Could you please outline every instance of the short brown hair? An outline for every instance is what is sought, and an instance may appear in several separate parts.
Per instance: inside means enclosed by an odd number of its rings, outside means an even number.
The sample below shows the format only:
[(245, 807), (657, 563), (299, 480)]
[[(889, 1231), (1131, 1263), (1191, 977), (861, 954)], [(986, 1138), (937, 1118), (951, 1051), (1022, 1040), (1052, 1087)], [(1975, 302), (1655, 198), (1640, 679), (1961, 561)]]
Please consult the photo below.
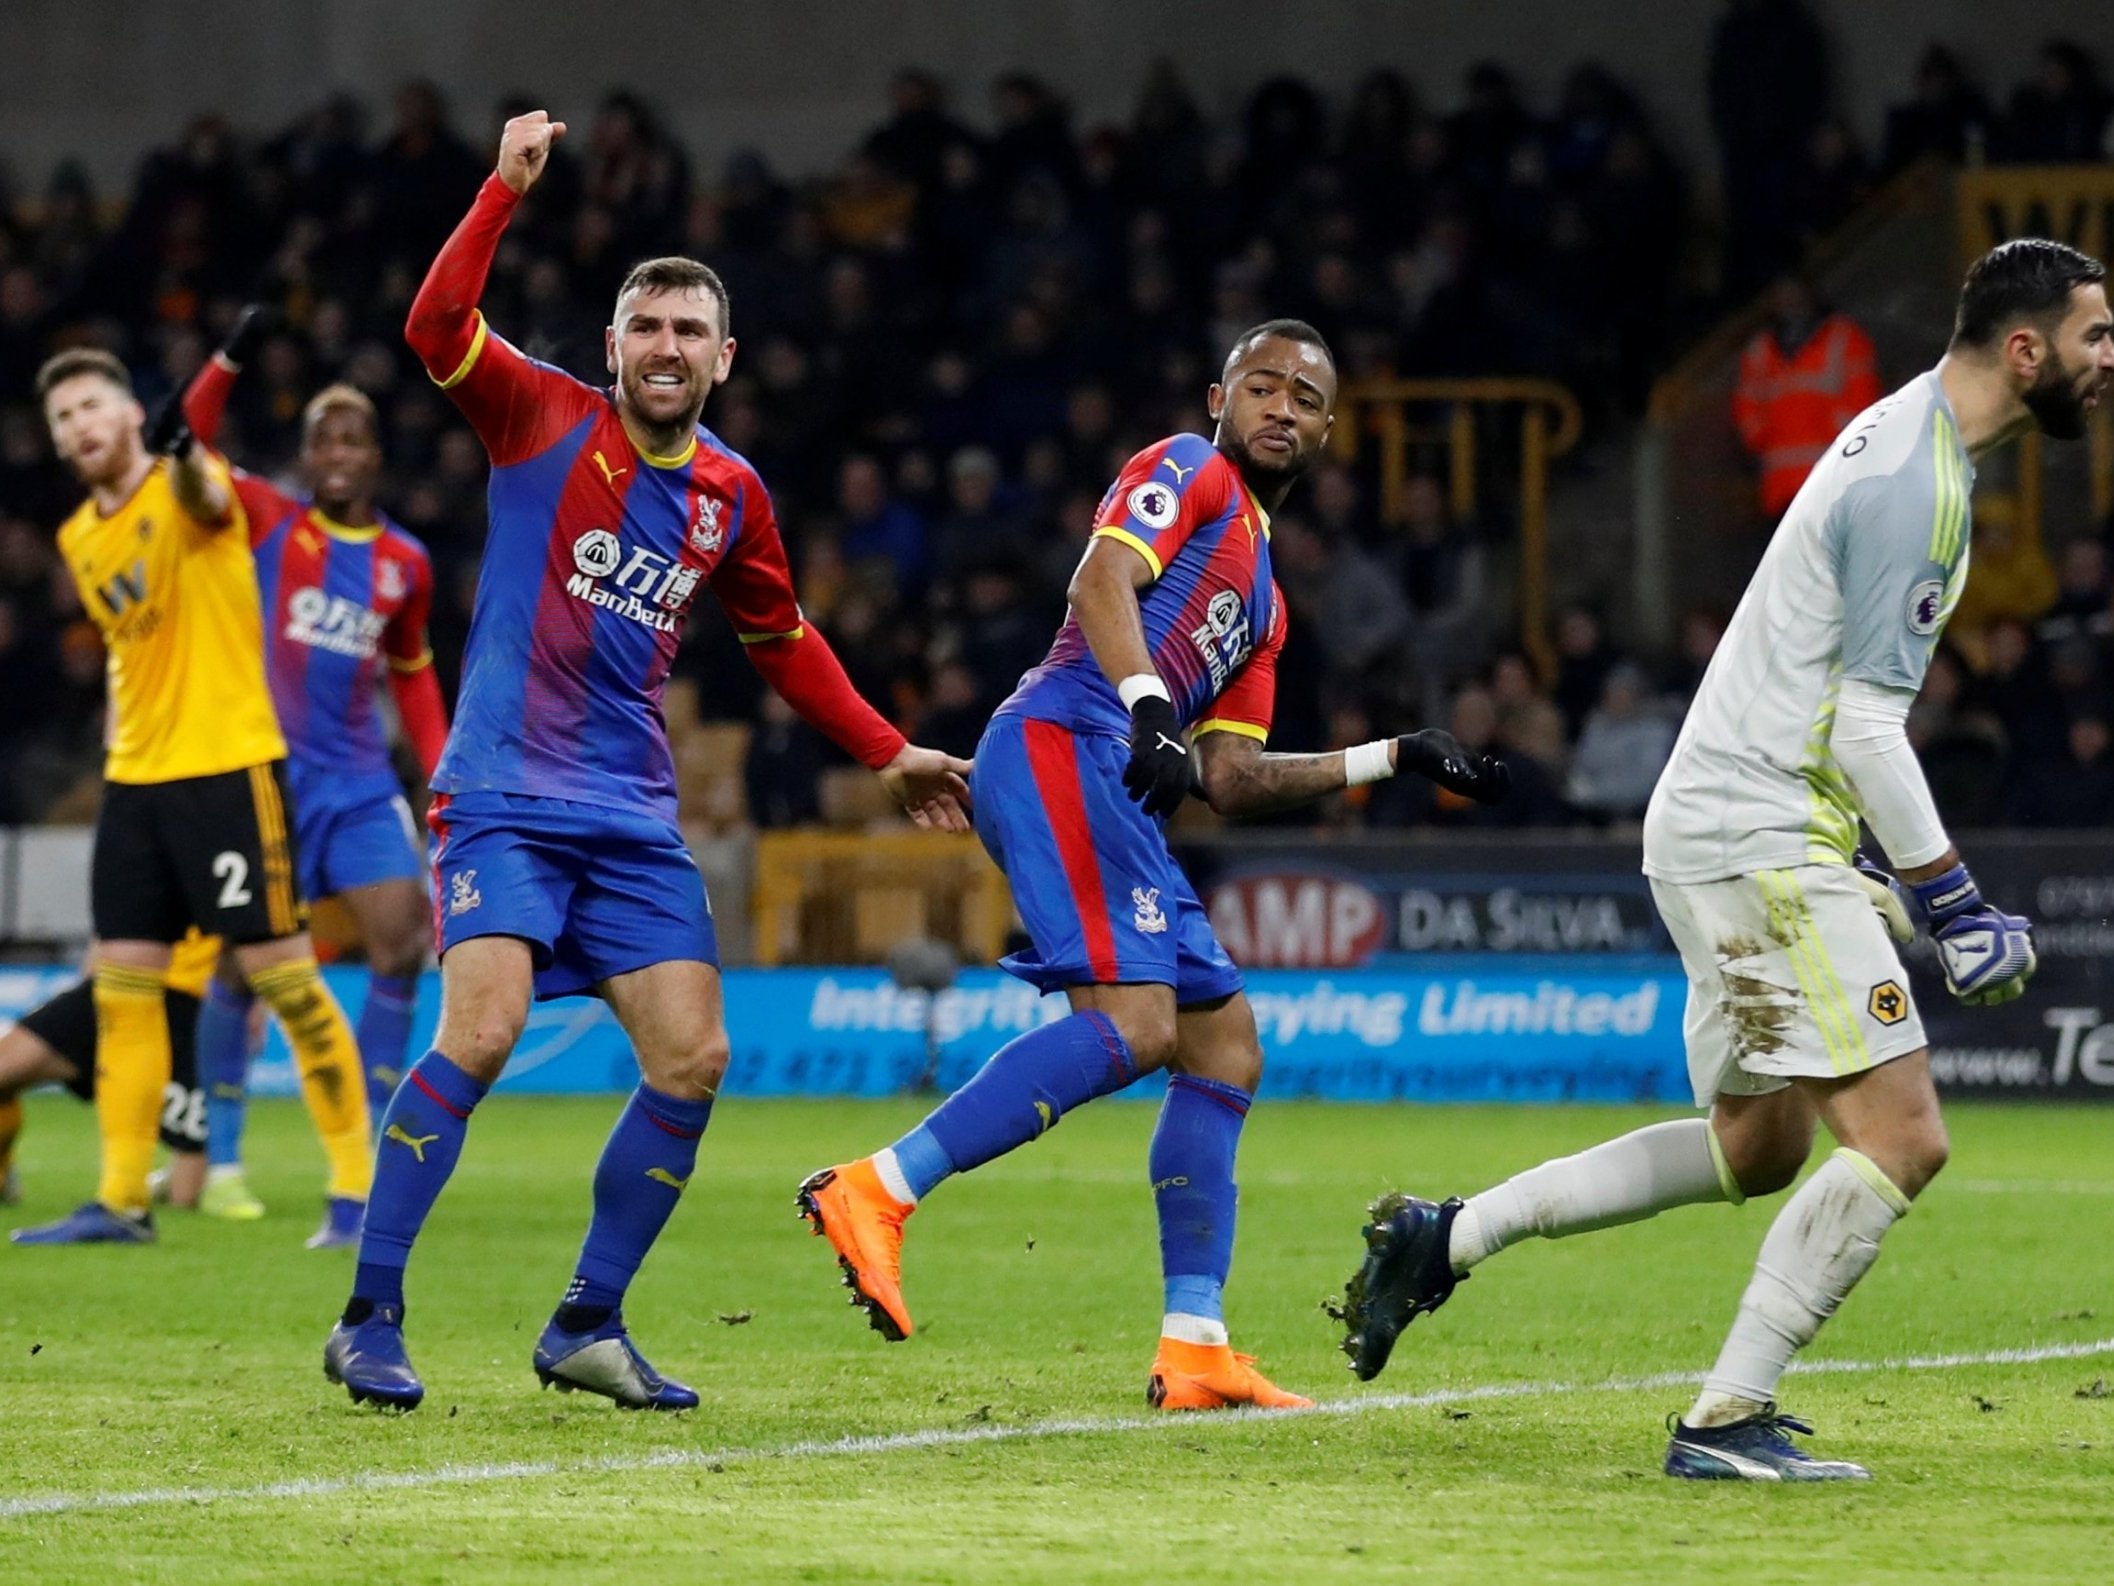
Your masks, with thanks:
[(302, 418), (302, 438), (305, 443), (325, 415), (332, 411), (343, 410), (356, 412), (365, 419), (371, 437), (378, 439), (380, 434), (377, 410), (367, 394), (349, 383), (337, 382), (325, 387), (314, 395), (304, 407)]
[(35, 389), (40, 403), (61, 383), (82, 375), (98, 375), (114, 383), (130, 397), (134, 392), (127, 367), (112, 353), (102, 348), (78, 347), (61, 351), (45, 361), (36, 375)]
[(723, 338), (731, 333), (731, 302), (726, 286), (715, 271), (701, 262), (682, 256), (666, 256), (640, 262), (631, 269), (620, 286), (617, 301), (620, 305), (626, 297), (641, 291), (705, 291), (716, 301), (720, 315), (720, 331)]

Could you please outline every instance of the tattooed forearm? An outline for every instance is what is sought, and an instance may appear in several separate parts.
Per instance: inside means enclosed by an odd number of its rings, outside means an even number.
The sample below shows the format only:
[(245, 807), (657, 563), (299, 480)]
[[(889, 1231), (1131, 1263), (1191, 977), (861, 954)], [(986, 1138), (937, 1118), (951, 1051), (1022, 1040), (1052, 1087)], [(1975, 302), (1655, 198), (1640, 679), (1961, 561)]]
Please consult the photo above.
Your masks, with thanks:
[(1341, 751), (1318, 754), (1266, 754), (1257, 740), (1236, 734), (1215, 731), (1199, 737), (1195, 744), (1204, 799), (1216, 812), (1233, 818), (1267, 813), (1317, 799), (1346, 788), (1345, 757)]

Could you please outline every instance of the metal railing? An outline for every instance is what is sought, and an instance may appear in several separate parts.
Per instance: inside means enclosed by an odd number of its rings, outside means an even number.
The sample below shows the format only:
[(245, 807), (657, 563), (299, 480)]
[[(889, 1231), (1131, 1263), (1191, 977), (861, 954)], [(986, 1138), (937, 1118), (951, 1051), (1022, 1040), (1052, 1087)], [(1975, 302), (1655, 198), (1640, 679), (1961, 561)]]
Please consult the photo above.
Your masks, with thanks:
[(1570, 450), (1581, 436), (1583, 421), (1579, 403), (1567, 389), (1553, 381), (1519, 378), (1366, 380), (1352, 383), (1339, 395), (1332, 449), (1345, 462), (1355, 462), (1368, 443), (1379, 446), (1380, 516), (1389, 525), (1403, 522), (1414, 452), (1443, 450), (1450, 511), (1457, 522), (1473, 521), (1488, 485), (1482, 466), (1487, 436), (1479, 414), (1516, 415), (1518, 424), (1518, 613), (1522, 646), (1545, 676), (1554, 674), (1554, 657), (1548, 634), (1548, 480), (1550, 462)]

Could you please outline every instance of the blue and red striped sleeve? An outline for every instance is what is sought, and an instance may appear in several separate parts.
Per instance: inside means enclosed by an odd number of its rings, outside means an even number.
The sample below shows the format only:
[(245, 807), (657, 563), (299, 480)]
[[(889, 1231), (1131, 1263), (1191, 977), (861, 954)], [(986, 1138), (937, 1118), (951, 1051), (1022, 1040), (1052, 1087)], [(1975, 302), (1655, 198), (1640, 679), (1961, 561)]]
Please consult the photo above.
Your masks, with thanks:
[(908, 740), (857, 693), (826, 639), (807, 622), (798, 605), (790, 570), (769, 497), (760, 480), (750, 476), (741, 483), (737, 497), (738, 533), (711, 576), (712, 587), (755, 669), (794, 710), (851, 756), (873, 770), (885, 766), (902, 750)]
[(1232, 499), (1233, 473), (1222, 454), (1200, 435), (1180, 434), (1146, 448), (1131, 459), (1103, 499), (1092, 537), (1118, 539), (1147, 561), (1157, 580), (1192, 535), (1224, 514)]

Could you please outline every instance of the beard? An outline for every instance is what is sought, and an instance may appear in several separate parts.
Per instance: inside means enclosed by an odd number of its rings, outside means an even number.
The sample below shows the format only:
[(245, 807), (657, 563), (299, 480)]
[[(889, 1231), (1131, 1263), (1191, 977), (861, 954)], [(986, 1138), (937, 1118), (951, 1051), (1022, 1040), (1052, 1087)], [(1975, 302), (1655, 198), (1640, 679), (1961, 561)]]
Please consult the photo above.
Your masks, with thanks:
[(2051, 356), (2050, 361), (2022, 397), (2041, 432), (2054, 439), (2075, 440), (2085, 433), (2087, 417), (2085, 401), (2076, 390), (2076, 372), (2065, 365), (2059, 356)]
[[(647, 403), (650, 398), (656, 405), (667, 402), (673, 394), (661, 388), (647, 386), (644, 373), (624, 377), (623, 388), (633, 412), (643, 419), (649, 413)], [(699, 421), (704, 405), (704, 396), (686, 385), (682, 392), (685, 411), (652, 418), (649, 422), (675, 427), (687, 427)], [(685, 370), (684, 377), (688, 382), (692, 377)]]
[(1251, 478), (1273, 478), (1289, 482), (1297, 479), (1309, 470), (1317, 454), (1313, 451), (1302, 454), (1295, 452), (1282, 458), (1256, 451), (1239, 435), (1231, 435), (1227, 448), (1232, 458), (1243, 474)]

